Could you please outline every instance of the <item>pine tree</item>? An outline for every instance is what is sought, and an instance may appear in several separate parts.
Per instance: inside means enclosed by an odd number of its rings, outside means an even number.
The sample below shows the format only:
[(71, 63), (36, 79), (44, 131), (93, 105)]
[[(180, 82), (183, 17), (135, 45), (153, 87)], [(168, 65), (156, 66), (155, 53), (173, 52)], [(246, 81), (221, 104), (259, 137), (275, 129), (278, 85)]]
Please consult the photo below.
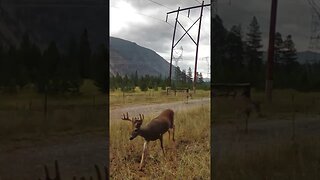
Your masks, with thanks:
[[(80, 70), (80, 64), (78, 58), (78, 45), (75, 38), (71, 37), (69, 40), (66, 55), (64, 56), (64, 60), (63, 67), (59, 67), (64, 70), (63, 71), (62, 75), (65, 82), (67, 82), (66, 86), (66, 90), (69, 92), (74, 93), (79, 93), (80, 91), (80, 86), (82, 85), (83, 81), (81, 77)], [(100, 49), (99, 50), (98, 48), (98, 53), (102, 53), (95, 56), (101, 57), (99, 55), (103, 54), (104, 53), (99, 51)]]
[(187, 77), (185, 68), (182, 72), (182, 82), (184, 86), (187, 82)]
[[(93, 57), (94, 61), (94, 66), (93, 66), (95, 69), (93, 76), (94, 81), (95, 85), (99, 88), (100, 92), (105, 93), (107, 93), (109, 89), (108, 88), (109, 83), (108, 78), (109, 73), (108, 64), (107, 50), (106, 46), (102, 44), (103, 45), (100, 45), (97, 51)], [(112, 89), (115, 89), (115, 81), (114, 83), (115, 78), (113, 76), (112, 80), (114, 80), (110, 82), (110, 86), (112, 86)]]
[(213, 72), (212, 72), (216, 82), (220, 82), (224, 81), (226, 68), (224, 66), (226, 55), (227, 50), (226, 49), (226, 41), (227, 31), (225, 27), (224, 28), (223, 23), (220, 17), (216, 15), (212, 18), (211, 23), (211, 39), (212, 39), (211, 43), (212, 65), (214, 68)]
[(32, 81), (31, 73), (32, 69), (36, 63), (34, 62), (34, 58), (32, 57), (31, 50), (32, 43), (31, 42), (28, 33), (25, 33), (22, 38), (22, 40), (20, 44), (20, 48), (18, 50), (18, 54), (17, 59), (18, 57), (17, 66), (19, 75), (18, 82), (19, 87), (22, 88), (30, 82)]
[(260, 27), (257, 20), (255, 16), (254, 16), (249, 26), (249, 32), (245, 35), (247, 35), (246, 42), (246, 58), (249, 78), (255, 86), (259, 82), (259, 78), (261, 71), (260, 72), (262, 65), (262, 54), (261, 47), (262, 49)]
[(59, 83), (59, 79), (57, 79), (57, 71), (58, 65), (60, 61), (60, 54), (55, 42), (51, 42), (46, 50), (44, 51), (42, 59), (40, 63), (39, 64), (39, 69), (37, 77), (37, 81), (36, 83), (39, 92), (45, 92), (47, 91), (56, 93), (60, 90)]
[(278, 31), (275, 35), (275, 44), (274, 48), (275, 54), (274, 63), (277, 64), (281, 61), (283, 48), (283, 43), (282, 36)]
[(193, 80), (192, 75), (192, 71), (190, 67), (188, 68), (187, 77), (187, 83), (190, 84), (192, 83), (192, 78)]
[(91, 59), (91, 49), (88, 36), (88, 32), (86, 28), (81, 36), (79, 47), (79, 53), (80, 67), (81, 77), (84, 78), (90, 78), (92, 74), (91, 73), (92, 66)]
[[(17, 86), (19, 82), (23, 77), (20, 77), (19, 70), (21, 69), (17, 68), (18, 62), (18, 58), (17, 53), (18, 55), (16, 48), (12, 45), (11, 45), (7, 53), (3, 54), (3, 58), (1, 67), (0, 68), (1, 71), (2, 85), (4, 92), (8, 92), (12, 93), (17, 91), (16, 85)], [(23, 79), (24, 81), (26, 80), (24, 79)]]
[(199, 81), (198, 79), (199, 83), (199, 84), (203, 84), (204, 82), (202, 73), (200, 71), (199, 76)]
[(284, 41), (283, 44), (283, 54), (282, 61), (286, 68), (286, 72), (289, 73), (291, 73), (294, 69), (297, 64), (297, 60), (296, 62), (297, 56), (297, 52), (295, 48), (295, 45), (292, 39), (292, 36), (290, 35), (288, 35)]
[(241, 26), (239, 25), (237, 26), (232, 26), (232, 27), (228, 33), (226, 39), (226, 57), (223, 63), (224, 74), (225, 78), (228, 82), (238, 82), (242, 80), (244, 78), (242, 74), (245, 70), (243, 69), (244, 65), (243, 58), (244, 54), (242, 38), (241, 31)]

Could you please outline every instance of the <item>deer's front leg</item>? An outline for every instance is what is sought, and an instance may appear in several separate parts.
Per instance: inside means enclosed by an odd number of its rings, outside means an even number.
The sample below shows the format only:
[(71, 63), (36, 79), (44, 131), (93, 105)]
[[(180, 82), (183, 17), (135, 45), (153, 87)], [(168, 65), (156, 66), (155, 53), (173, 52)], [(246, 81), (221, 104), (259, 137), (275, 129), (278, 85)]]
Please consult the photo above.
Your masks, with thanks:
[(149, 142), (150, 141), (145, 141), (144, 144), (143, 149), (142, 156), (139, 169), (142, 170), (143, 165), (147, 150), (147, 146)]

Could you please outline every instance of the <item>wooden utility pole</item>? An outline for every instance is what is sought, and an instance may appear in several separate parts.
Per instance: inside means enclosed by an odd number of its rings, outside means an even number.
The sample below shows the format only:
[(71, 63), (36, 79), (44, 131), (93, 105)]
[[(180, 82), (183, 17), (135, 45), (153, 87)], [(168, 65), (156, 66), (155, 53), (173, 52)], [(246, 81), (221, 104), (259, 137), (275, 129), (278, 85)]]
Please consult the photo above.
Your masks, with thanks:
[(272, 0), (271, 11), (270, 23), (269, 38), (268, 57), (267, 65), (266, 78), (266, 85), (265, 89), (267, 101), (270, 102), (272, 101), (272, 97), (273, 81), (273, 73), (274, 55), (274, 49), (275, 33), (276, 25), (277, 7), (277, 0)]
[[(171, 49), (170, 65), (169, 76), (169, 84), (171, 87), (172, 71), (172, 67), (173, 51), (174, 49), (181, 40), (185, 35), (188, 35), (192, 41), (193, 41), (196, 46), (195, 65), (194, 76), (193, 89), (195, 94), (195, 92), (197, 75), (197, 66), (198, 52), (200, 37), (201, 22), (202, 20), (203, 9), (205, 6), (209, 6), (212, 4), (204, 4), (204, 1), (202, 1), (202, 4), (198, 6), (196, 6), (180, 9), (180, 7), (179, 6), (178, 10), (171, 11), (167, 13), (167, 16), (172, 13), (177, 13), (174, 29), (173, 36), (172, 44)], [(182, 11), (188, 10), (188, 12), (190, 12), (190, 9), (194, 9), (195, 8), (201, 8), (200, 17), (186, 30), (183, 26), (178, 20), (179, 12)], [(199, 20), (199, 24), (197, 40), (196, 42), (188, 32), (193, 26), (194, 24), (198, 22)], [(178, 42), (173, 41), (175, 40), (176, 27), (178, 23), (185, 32), (177, 41)], [(190, 13), (188, 13), (189, 16)]]

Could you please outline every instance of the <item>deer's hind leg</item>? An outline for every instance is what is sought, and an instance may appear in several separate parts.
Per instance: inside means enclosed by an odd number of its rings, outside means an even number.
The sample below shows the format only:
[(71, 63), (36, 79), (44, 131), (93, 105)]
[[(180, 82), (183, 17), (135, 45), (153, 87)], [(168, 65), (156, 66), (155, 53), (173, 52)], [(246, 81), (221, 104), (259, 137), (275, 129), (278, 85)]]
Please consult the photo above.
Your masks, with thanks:
[(173, 140), (174, 141), (175, 141), (174, 137), (175, 131), (175, 125), (173, 125), (172, 128)]
[(164, 157), (165, 155), (165, 154), (163, 146), (163, 135), (160, 135), (160, 139), (159, 137), (161, 147), (163, 152)]

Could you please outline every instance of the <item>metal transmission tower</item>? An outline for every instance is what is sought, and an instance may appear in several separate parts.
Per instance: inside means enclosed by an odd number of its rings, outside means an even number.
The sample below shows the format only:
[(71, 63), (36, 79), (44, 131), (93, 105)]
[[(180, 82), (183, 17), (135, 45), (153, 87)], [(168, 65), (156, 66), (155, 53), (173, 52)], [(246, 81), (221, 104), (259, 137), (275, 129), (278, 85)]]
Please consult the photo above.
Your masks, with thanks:
[(218, 12), (217, 13), (218, 7), (218, 0), (211, 0), (212, 6), (212, 16), (215, 16)]
[[(171, 50), (170, 66), (169, 73), (169, 85), (171, 86), (172, 67), (173, 51), (173, 50), (185, 35), (187, 34), (194, 43), (196, 46), (195, 64), (194, 75), (194, 80), (198, 78), (196, 76), (197, 68), (198, 52), (200, 36), (201, 22), (202, 22), (203, 8), (207, 6), (209, 6), (212, 4), (204, 4), (204, 1), (202, 1), (202, 4), (198, 6), (196, 6), (185, 8), (180, 9), (180, 7), (179, 6), (178, 10), (171, 11), (167, 13), (167, 16), (172, 13), (176, 13), (176, 17), (175, 22), (173, 36)], [(187, 9), (189, 13), (191, 9), (195, 9), (196, 8), (201, 8), (200, 15), (200, 17), (186, 30), (181, 23), (178, 18), (179, 18), (179, 12), (186, 11)], [(199, 20), (199, 25), (197, 37), (197, 38), (196, 42), (188, 32), (193, 27), (193, 25), (197, 23)], [(181, 25), (180, 26), (185, 32), (179, 39), (176, 43), (175, 40), (175, 39), (177, 24)], [(195, 94), (195, 91), (196, 81), (193, 81), (193, 90)]]
[(183, 60), (183, 48), (181, 45), (180, 48), (177, 50), (174, 49), (174, 53), (173, 58), (175, 62), (175, 79), (177, 82), (179, 77), (177, 76), (178, 74), (178, 62)]
[(312, 9), (311, 14), (312, 12), (311, 29), (311, 34), (309, 44), (309, 49), (313, 51), (320, 51), (320, 10), (319, 3), (316, 2), (318, 1), (312, 0), (307, 0)]
[(207, 63), (207, 77), (210, 77), (210, 67), (211, 69), (210, 64), (209, 57), (203, 57), (202, 60), (205, 60)]

